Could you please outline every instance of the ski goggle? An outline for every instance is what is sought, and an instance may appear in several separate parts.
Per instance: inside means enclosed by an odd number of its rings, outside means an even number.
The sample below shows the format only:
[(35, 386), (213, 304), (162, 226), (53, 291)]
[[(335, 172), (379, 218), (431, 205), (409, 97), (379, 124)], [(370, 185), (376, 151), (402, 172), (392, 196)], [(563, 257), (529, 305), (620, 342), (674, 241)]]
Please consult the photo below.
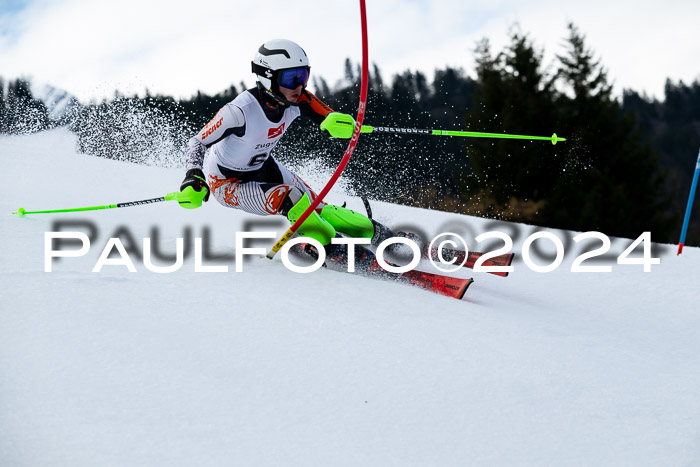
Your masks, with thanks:
[(302, 68), (298, 68), (282, 70), (279, 73), (279, 86), (290, 89), (296, 89), (299, 85), (306, 86), (310, 74), (310, 70), (307, 66)]

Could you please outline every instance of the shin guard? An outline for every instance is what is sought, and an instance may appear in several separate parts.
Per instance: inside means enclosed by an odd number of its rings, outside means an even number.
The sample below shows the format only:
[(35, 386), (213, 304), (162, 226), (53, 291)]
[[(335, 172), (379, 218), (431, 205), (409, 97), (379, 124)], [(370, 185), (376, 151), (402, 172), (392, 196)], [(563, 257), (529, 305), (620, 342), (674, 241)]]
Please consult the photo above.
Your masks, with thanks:
[[(297, 232), (300, 236), (312, 238), (318, 241), (323, 245), (328, 245), (335, 236), (336, 232), (333, 226), (319, 215), (315, 210), (309, 216), (297, 230)], [(288, 211), (287, 218), (292, 224), (301, 217), (303, 213), (311, 204), (306, 192), (301, 199)]]
[(337, 231), (354, 238), (372, 238), (374, 234), (374, 226), (371, 220), (364, 215), (343, 207), (331, 205), (326, 205), (322, 210), (321, 217), (325, 220)]

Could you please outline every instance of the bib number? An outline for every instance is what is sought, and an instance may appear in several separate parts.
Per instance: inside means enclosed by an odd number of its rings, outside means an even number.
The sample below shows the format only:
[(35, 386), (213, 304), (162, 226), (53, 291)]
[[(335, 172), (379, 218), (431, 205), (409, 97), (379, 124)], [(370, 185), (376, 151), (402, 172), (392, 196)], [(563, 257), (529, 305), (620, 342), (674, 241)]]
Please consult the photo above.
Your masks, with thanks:
[(265, 162), (265, 161), (268, 157), (268, 153), (262, 153), (264, 154), (259, 154), (252, 157), (249, 162), (248, 166), (251, 167), (259, 165)]

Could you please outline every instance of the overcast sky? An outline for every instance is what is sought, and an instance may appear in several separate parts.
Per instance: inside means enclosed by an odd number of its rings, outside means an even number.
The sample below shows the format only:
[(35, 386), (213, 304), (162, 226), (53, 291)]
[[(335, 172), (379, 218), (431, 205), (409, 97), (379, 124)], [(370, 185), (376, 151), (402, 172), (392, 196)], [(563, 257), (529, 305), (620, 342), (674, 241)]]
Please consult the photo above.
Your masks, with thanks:
[[(346, 56), (359, 64), (361, 57), (359, 1), (204, 0), (197, 2), (178, 0), (0, 0), (0, 76), (6, 78), (26, 77), (67, 90), (85, 102), (94, 97), (112, 96), (115, 88), (129, 95), (147, 88), (152, 92), (188, 98), (199, 90), (213, 95), (242, 80), (250, 87), (254, 82), (249, 66), (256, 49), (266, 40), (280, 37), (297, 41), (311, 58), (312, 76), (322, 76), (332, 85), (343, 76)], [(473, 50), (477, 41), (487, 36), (497, 52), (507, 43), (509, 29), (516, 21), (545, 53), (545, 63), (552, 63), (557, 52), (562, 54), (567, 22), (573, 21), (586, 36), (588, 45), (602, 60), (618, 94), (626, 87), (661, 98), (666, 77), (688, 83), (700, 78), (700, 0), (649, 1), (645, 0), (500, 0), (476, 2), (448, 0), (367, 0), (370, 61), (379, 65), (385, 80), (407, 69), (424, 71), (431, 76), (434, 69), (447, 66), (460, 67), (474, 76)]]

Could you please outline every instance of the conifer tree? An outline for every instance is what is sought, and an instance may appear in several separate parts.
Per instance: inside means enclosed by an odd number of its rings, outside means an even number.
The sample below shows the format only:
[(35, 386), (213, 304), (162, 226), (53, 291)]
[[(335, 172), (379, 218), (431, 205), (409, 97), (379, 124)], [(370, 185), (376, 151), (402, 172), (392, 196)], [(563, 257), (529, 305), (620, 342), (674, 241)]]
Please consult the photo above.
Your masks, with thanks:
[(619, 103), (612, 96), (612, 87), (602, 66), (585, 43), (585, 38), (574, 24), (568, 24), (567, 54), (559, 56), (558, 80), (568, 89), (557, 98), (557, 110), (561, 116), (559, 123), (562, 133), (570, 137), (563, 155), (566, 162), (565, 171), (555, 180), (555, 189), (543, 213), (549, 225), (576, 230), (598, 230), (607, 234), (635, 238), (645, 231), (651, 231), (658, 239), (667, 235), (669, 216), (663, 211), (666, 201), (662, 189), (663, 178), (659, 172), (658, 157), (633, 115), (621, 112)]
[[(542, 51), (537, 51), (529, 38), (517, 31), (511, 35), (511, 42), (505, 51), (494, 56), (488, 40), (482, 40), (476, 48), (477, 74), (473, 106), (466, 114), (466, 127), (472, 131), (481, 131), (540, 135), (551, 134), (555, 121), (553, 109), (553, 85), (551, 79), (543, 72)], [(480, 213), (508, 219), (535, 220), (540, 206), (551, 192), (551, 178), (558, 168), (558, 162), (553, 156), (552, 148), (539, 143), (524, 142), (502, 139), (470, 139), (465, 142), (474, 176), (465, 190)]]

